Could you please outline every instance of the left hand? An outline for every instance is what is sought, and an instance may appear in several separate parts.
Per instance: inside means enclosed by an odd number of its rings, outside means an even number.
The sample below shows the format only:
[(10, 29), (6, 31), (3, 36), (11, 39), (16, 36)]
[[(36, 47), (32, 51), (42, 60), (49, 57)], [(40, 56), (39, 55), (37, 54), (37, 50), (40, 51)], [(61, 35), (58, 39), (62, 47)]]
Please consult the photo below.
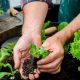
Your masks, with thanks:
[(14, 9), (15, 8), (10, 8), (10, 12), (12, 16), (14, 16), (19, 13), (18, 10)]
[(60, 38), (59, 40), (55, 34), (54, 36), (53, 36), (49, 38), (44, 42), (42, 46), (48, 51), (50, 52), (48, 56), (46, 58), (42, 59), (41, 60), (37, 62), (39, 70), (42, 72), (47, 72), (48, 73), (55, 74), (59, 72), (60, 72), (61, 68), (61, 64), (64, 56), (64, 50), (63, 45), (60, 40)]

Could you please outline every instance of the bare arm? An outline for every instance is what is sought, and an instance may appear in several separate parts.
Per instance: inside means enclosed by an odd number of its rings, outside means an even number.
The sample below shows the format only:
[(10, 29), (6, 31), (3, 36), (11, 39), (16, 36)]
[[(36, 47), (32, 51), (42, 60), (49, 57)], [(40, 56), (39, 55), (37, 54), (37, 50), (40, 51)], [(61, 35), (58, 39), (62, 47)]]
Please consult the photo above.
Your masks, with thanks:
[(74, 32), (75, 32), (80, 29), (80, 14), (73, 20), (72, 21), (67, 27), (66, 27), (55, 35), (58, 35), (58, 39), (60, 39), (63, 44), (73, 36)]
[(25, 35), (26, 35), (26, 32), (29, 31), (33, 32), (34, 33), (40, 33), (42, 25), (44, 21), (47, 14), (48, 8), (48, 4), (44, 2), (34, 1), (36, 2), (32, 2), (25, 5), (23, 9), (24, 15), (24, 22), (22, 30), (22, 34)]

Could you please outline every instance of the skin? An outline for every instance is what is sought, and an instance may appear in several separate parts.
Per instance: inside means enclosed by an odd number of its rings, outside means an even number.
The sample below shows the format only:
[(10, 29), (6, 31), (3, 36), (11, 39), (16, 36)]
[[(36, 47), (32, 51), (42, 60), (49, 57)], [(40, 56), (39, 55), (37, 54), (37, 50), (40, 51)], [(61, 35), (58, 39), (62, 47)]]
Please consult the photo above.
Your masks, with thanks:
[(37, 46), (41, 46), (42, 45), (41, 38), (41, 29), (44, 22), (45, 18), (47, 14), (48, 8), (48, 4), (44, 2), (34, 1), (36, 2), (32, 2), (25, 5), (23, 9), (24, 17), (24, 23), (22, 29), (22, 35), (18, 41), (15, 47), (14, 48), (14, 57), (15, 67), (17, 70), (18, 68), (23, 78), (26, 79), (28, 78), (32, 80), (33, 79), (37, 78), (38, 77), (40, 73), (38, 69), (34, 70), (34, 74), (35, 72), (34, 76), (33, 74), (29, 74), (29, 76), (27, 77), (23, 76), (22, 72), (23, 72), (22, 68), (22, 64), (25, 59), (29, 58), (28, 52), (30, 43), (33, 43)]
[[(47, 39), (45, 41), (42, 45), (41, 40), (41, 31), (42, 25), (44, 21), (48, 11), (48, 5), (44, 2), (40, 2), (36, 1), (34, 2), (28, 3), (28, 4), (24, 6), (23, 10), (24, 14), (24, 22), (22, 30), (22, 35), (18, 41), (14, 49), (14, 56), (15, 68), (19, 70), (23, 78), (26, 80), (28, 79), (33, 80), (36, 78), (38, 78), (40, 73), (43, 72), (47, 72), (52, 74), (56, 74), (56, 73), (60, 72), (61, 68), (61, 64), (64, 57), (64, 51), (63, 47), (66, 41), (70, 39), (73, 35), (74, 32), (80, 29), (80, 14), (65, 28), (61, 31), (56, 33), (56, 34), (51, 37), (50, 37)], [(29, 76), (23, 76), (22, 72), (23, 72), (22, 68), (22, 64), (25, 59), (30, 58), (29, 53), (28, 55), (29, 47), (30, 43), (33, 43), (38, 46), (42, 46), (47, 50), (50, 52), (48, 56), (46, 58), (42, 59), (37, 62), (38, 68), (34, 70), (34, 76), (33, 74), (29, 74)]]
[(18, 14), (18, 11), (12, 7), (10, 7), (9, 11), (8, 9), (8, 14), (9, 12), (12, 16), (16, 16), (14, 15)]
[(47, 39), (46, 40), (43, 44), (43, 46), (46, 50), (51, 51), (48, 56), (44, 59), (41, 59), (41, 60), (37, 62), (39, 70), (42, 72), (47, 72), (52, 74), (56, 74), (56, 73), (60, 72), (61, 68), (61, 64), (64, 57), (64, 48), (63, 47), (66, 41), (67, 41), (73, 36), (74, 32), (75, 32), (80, 29), (80, 13), (72, 22), (61, 31), (56, 33), (56, 34), (51, 37)]

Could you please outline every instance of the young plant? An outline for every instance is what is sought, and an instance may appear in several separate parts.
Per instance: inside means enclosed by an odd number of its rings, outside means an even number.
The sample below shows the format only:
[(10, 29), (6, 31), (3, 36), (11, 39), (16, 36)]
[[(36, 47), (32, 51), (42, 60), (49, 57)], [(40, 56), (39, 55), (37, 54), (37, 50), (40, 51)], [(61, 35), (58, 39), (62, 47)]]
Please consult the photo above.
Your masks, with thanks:
[(46, 38), (45, 33), (45, 29), (50, 26), (48, 25), (51, 25), (51, 21), (48, 21), (44, 23), (42, 27), (41, 35), (42, 43), (44, 42)]
[[(0, 51), (0, 79), (1, 79), (6, 76), (9, 77), (10, 77), (10, 79), (14, 80), (15, 75), (18, 71), (12, 68), (14, 67), (9, 63), (5, 61), (8, 60), (12, 57), (11, 53), (12, 55), (12, 51), (15, 45), (15, 43), (8, 43), (6, 48), (1, 48)], [(8, 69), (10, 71), (1, 71), (4, 69)], [(5, 62), (6, 62), (6, 63), (5, 64)]]
[(40, 58), (46, 58), (44, 57), (48, 56), (48, 52), (42, 47), (40, 48), (33, 44), (31, 44), (30, 47), (30, 51), (29, 52), (33, 57)]
[(7, 58), (11, 57), (11, 54), (9, 54), (13, 52), (12, 51), (15, 45), (15, 43), (8, 43), (6, 48), (1, 48), (0, 51), (0, 62), (4, 62)]
[(58, 26), (58, 31), (59, 31), (66, 27), (68, 24), (67, 22), (61, 22)]
[(74, 33), (74, 40), (70, 45), (70, 54), (72, 54), (73, 58), (75, 58), (79, 60), (80, 60), (80, 30)]

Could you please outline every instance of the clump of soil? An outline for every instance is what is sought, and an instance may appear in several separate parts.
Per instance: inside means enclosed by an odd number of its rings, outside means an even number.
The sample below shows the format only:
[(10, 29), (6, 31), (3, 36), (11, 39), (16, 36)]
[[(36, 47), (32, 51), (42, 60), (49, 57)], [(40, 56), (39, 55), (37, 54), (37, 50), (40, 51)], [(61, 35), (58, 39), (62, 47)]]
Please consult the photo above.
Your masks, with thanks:
[(37, 67), (37, 63), (36, 65), (37, 59), (33, 57), (32, 57), (29, 59), (24, 60), (23, 65), (22, 69), (23, 67), (23, 74), (24, 76), (28, 76), (30, 73), (34, 73), (34, 69), (38, 68)]

